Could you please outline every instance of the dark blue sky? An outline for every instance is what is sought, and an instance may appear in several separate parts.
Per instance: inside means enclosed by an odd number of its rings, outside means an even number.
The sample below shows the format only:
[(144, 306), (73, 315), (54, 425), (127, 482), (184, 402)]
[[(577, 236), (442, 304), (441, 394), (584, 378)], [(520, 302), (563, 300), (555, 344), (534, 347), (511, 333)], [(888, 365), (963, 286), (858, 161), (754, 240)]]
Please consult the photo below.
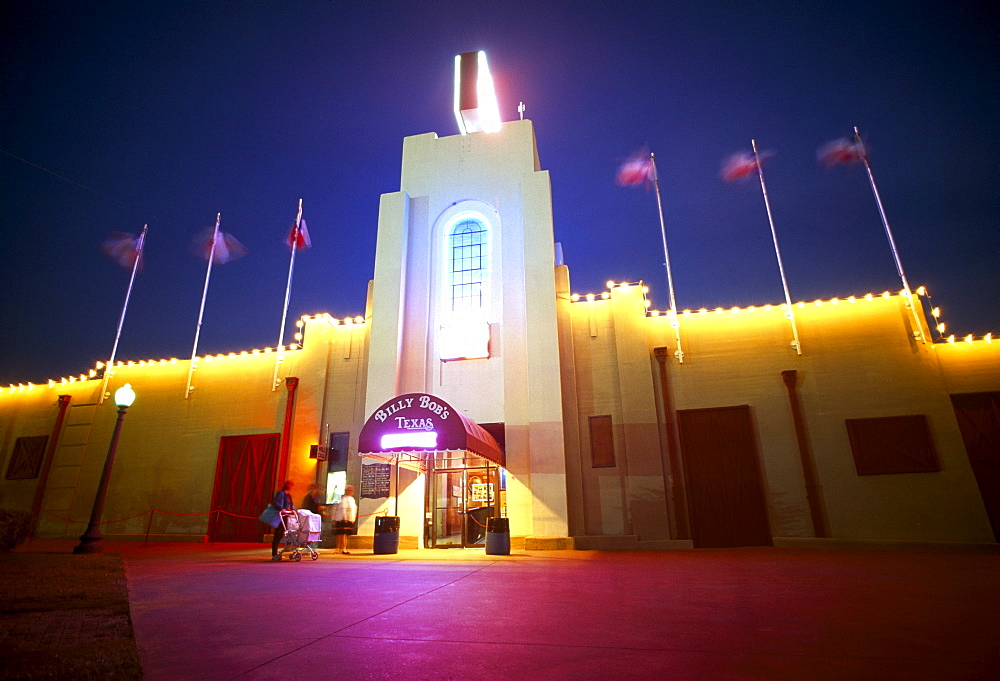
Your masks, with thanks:
[(110, 353), (129, 275), (100, 253), (100, 243), (113, 231), (137, 232), (149, 223), (145, 270), (137, 278), (117, 358), (189, 358), (206, 267), (188, 253), (192, 237), (222, 212), (222, 227), (249, 247), (247, 257), (213, 270), (199, 350), (210, 354), (276, 344), (289, 257), (282, 241), (302, 197), (314, 247), (297, 256), (290, 320), (304, 313), (361, 314), (373, 268), (379, 194), (398, 190), (402, 137), (419, 133), (457, 134), (451, 107), (453, 55), (482, 48), (488, 52), (504, 120), (515, 120), (519, 100), (535, 124), (541, 165), (551, 172), (556, 240), (562, 242), (574, 292), (600, 292), (608, 279), (648, 282), (655, 309), (668, 307), (654, 194), (614, 186), (615, 167), (637, 148), (649, 147), (658, 158), (678, 308), (780, 303), (783, 296), (759, 183), (725, 184), (717, 177), (722, 159), (751, 145), (776, 152), (764, 170), (791, 294), (795, 301), (900, 289), (900, 284), (863, 168), (820, 168), (817, 147), (860, 126), (910, 284), (927, 286), (955, 334), (1000, 332), (998, 196), (998, 11), (996, 3), (911, 2), (654, 2), (202, 2), (130, 3), (21, 2), (0, 9), (0, 258), (0, 383), (43, 380), (85, 371)]

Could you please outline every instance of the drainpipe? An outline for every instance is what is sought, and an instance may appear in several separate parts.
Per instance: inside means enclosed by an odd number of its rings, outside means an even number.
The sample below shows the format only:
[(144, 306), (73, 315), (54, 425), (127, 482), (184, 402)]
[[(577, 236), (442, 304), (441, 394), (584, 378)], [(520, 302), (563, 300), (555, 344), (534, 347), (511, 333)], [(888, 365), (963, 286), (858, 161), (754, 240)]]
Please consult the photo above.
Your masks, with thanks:
[(822, 504), (822, 491), (818, 481), (818, 477), (806, 430), (806, 424), (797, 389), (797, 370), (785, 370), (780, 373), (787, 388), (801, 462), (810, 514), (816, 538), (825, 538), (829, 536)]
[(654, 355), (659, 365), (659, 371), (667, 440), (668, 453), (672, 483), (671, 487), (672, 495), (672, 512), (676, 525), (676, 534), (675, 538), (685, 540), (690, 539), (690, 530), (686, 502), (684, 483), (677, 436), (676, 416), (672, 402), (672, 392), (666, 367), (666, 363), (669, 356), (668, 348), (664, 347), (654, 348)]
[(295, 402), (295, 393), (298, 386), (299, 379), (296, 377), (287, 377), (285, 380), (288, 396), (286, 402), (285, 417), (282, 431), (281, 448), (278, 469), (280, 473), (278, 482), (279, 486), (287, 478), (289, 463), (288, 456), (292, 426), (292, 420)]
[(34, 537), (40, 517), (41, 507), (48, 477), (66, 413), (72, 399), (70, 395), (59, 395), (58, 400), (59, 409), (54, 427), (45, 452), (31, 509), (33, 520), (29, 536)]

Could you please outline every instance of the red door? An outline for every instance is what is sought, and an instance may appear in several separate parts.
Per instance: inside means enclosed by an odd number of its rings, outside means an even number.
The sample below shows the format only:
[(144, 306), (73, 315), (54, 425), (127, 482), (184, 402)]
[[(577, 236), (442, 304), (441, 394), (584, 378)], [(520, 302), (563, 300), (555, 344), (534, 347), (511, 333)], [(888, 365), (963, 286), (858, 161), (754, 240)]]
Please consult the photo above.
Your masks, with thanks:
[(244, 436), (221, 437), (209, 528), (209, 540), (216, 542), (260, 542), (267, 529), (257, 518), (271, 500), (275, 490), (275, 479), (278, 460), (280, 433), (270, 433)]
[(687, 486), (692, 538), (695, 547), (768, 546), (772, 544), (762, 484), (757, 462), (756, 442), (749, 405), (741, 406), (677, 411), (679, 430)]
[(954, 410), (967, 452), (996, 540), (1000, 542), (1000, 392), (982, 392), (950, 395)]

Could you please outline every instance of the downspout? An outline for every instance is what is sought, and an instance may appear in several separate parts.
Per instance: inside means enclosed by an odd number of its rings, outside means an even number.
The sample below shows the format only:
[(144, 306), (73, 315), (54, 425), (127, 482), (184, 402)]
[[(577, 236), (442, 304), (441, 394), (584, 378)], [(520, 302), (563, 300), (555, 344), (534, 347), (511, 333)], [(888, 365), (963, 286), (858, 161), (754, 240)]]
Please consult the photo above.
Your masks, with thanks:
[(320, 476), (321, 469), (325, 477), (329, 470), (329, 425), (326, 414), (329, 390), (330, 362), (332, 351), (332, 344), (327, 339), (326, 350), (326, 359), (324, 364), (323, 385), (323, 392), (319, 423), (319, 433), (316, 442), (328, 452), (321, 463), (318, 459), (314, 476), (314, 481), (321, 486), (322, 490), (326, 495), (326, 478)]
[(666, 347), (654, 348), (654, 355), (659, 365), (659, 369), (667, 442), (668, 455), (672, 482), (671, 486), (672, 510), (676, 526), (676, 539), (686, 540), (690, 538), (690, 531), (682, 469), (677, 434), (676, 416), (672, 402), (672, 392), (666, 367), (669, 351)]
[(797, 370), (785, 370), (780, 373), (787, 388), (804, 478), (808, 504), (816, 538), (825, 538), (829, 536), (822, 504), (822, 491), (818, 481), (818, 477), (806, 430), (806, 425), (797, 390)]
[(286, 377), (285, 382), (288, 393), (285, 412), (284, 422), (282, 432), (281, 446), (278, 469), (280, 473), (278, 482), (279, 487), (287, 478), (289, 463), (288, 453), (289, 453), (293, 414), (295, 403), (295, 394), (299, 380), (297, 377)]
[(58, 400), (59, 409), (56, 420), (44, 457), (31, 509), (33, 520), (29, 536), (34, 538), (40, 516), (42, 502), (55, 451), (66, 413), (72, 399), (70, 395), (59, 395)]

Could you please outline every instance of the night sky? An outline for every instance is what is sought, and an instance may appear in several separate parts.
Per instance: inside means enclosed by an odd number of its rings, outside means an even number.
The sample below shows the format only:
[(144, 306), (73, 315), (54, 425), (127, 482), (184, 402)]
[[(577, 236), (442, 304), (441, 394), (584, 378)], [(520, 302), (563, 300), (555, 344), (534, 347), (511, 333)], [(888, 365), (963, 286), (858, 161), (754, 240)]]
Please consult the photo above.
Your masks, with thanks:
[(314, 247), (297, 255), (288, 329), (300, 314), (363, 315), (367, 283), (373, 275), (379, 195), (398, 190), (403, 136), (425, 133), (458, 134), (451, 107), (453, 55), (479, 49), (487, 50), (504, 121), (516, 119), (520, 100), (535, 125), (540, 161), (552, 178), (555, 239), (562, 243), (574, 293), (601, 292), (607, 280), (647, 282), (655, 310), (669, 307), (654, 193), (614, 185), (616, 167), (638, 148), (656, 153), (678, 308), (782, 303), (783, 295), (761, 191), (757, 179), (728, 185), (718, 178), (721, 161), (752, 143), (775, 154), (764, 167), (767, 186), (792, 299), (812, 300), (902, 288), (863, 166), (823, 168), (815, 161), (818, 146), (860, 128), (910, 285), (926, 285), (952, 334), (1000, 332), (998, 196), (998, 5), (994, 2), (688, 2), (233, 2), (97, 3), (12, 1), (0, 11), (0, 258), (0, 385), (82, 373), (110, 354), (130, 274), (102, 254), (100, 244), (114, 231), (137, 233), (148, 222), (145, 267), (136, 279), (117, 359), (190, 358), (206, 265), (190, 254), (192, 238), (222, 214), (222, 227), (250, 250), (244, 258), (213, 269), (198, 354), (275, 346), (290, 256), (283, 242), (301, 197)]

